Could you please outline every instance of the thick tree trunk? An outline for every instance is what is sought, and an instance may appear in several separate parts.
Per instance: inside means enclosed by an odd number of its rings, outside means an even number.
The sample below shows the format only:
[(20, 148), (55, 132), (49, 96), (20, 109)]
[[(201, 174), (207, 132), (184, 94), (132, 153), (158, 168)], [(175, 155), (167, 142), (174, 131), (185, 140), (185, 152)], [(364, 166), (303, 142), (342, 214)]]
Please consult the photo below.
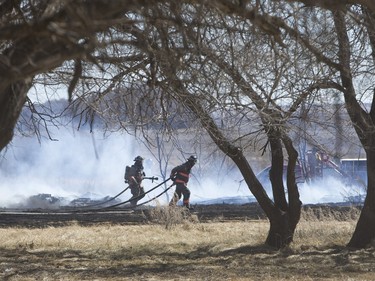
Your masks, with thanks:
[(293, 241), (294, 229), (291, 228), (289, 221), (290, 221), (288, 212), (283, 212), (278, 209), (274, 209), (274, 215), (271, 216), (270, 221), (270, 229), (266, 240), (266, 244), (272, 247), (279, 249), (289, 245)]
[(344, 97), (347, 110), (358, 136), (366, 152), (367, 160), (367, 173), (368, 181), (367, 192), (363, 208), (355, 230), (348, 245), (349, 247), (360, 248), (366, 247), (375, 237), (375, 133), (375, 95), (374, 93), (372, 104), (370, 111), (364, 110), (356, 99), (356, 94), (353, 84), (350, 66), (350, 50), (349, 37), (347, 33), (347, 29), (344, 15), (342, 11), (338, 11), (334, 13), (334, 18), (339, 44), (339, 60), (342, 67), (340, 71), (341, 78), (344, 89)]
[(270, 229), (265, 243), (270, 246), (279, 249), (288, 245), (292, 242), (294, 233), (295, 227), (290, 227), (294, 225), (290, 223), (290, 216), (289, 211), (283, 211), (272, 202), (269, 198), (265, 192), (263, 187), (259, 182), (241, 151), (238, 151), (236, 157), (231, 157), (236, 164), (244, 178), (250, 190), (256, 198), (259, 204), (263, 210), (266, 214), (270, 221)]
[(369, 245), (375, 237), (375, 152), (367, 152), (367, 173), (368, 183), (367, 192), (363, 208), (360, 217), (358, 221), (354, 232), (350, 241), (347, 246), (355, 248), (363, 248)]
[(283, 141), (289, 156), (287, 172), (287, 186), (289, 203), (286, 199), (285, 189), (283, 180), (284, 168), (284, 164), (281, 137), (276, 138), (269, 136), (272, 155), (272, 167), (270, 175), (270, 179), (272, 184), (275, 205), (269, 218), (270, 220), (270, 229), (266, 240), (266, 244), (279, 249), (288, 245), (293, 241), (294, 232), (300, 218), (301, 208), (302, 203), (299, 199), (299, 195), (298, 188), (295, 181), (295, 168), (298, 155), (296, 150), (294, 149), (291, 141), (287, 136), (283, 135)]
[(28, 81), (19, 81), (9, 85), (6, 81), (0, 82), (0, 151), (7, 146), (8, 143), (12, 140), (14, 128), (26, 99), (28, 90), (30, 89), (31, 83)]

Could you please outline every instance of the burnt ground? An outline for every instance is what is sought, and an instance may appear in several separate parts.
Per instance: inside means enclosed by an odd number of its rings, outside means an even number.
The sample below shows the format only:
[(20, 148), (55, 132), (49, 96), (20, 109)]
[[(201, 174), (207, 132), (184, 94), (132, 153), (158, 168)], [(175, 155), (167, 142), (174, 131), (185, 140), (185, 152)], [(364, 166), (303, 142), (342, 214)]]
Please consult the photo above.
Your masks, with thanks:
[[(132, 224), (149, 223), (153, 223), (152, 207), (135, 210), (134, 211), (124, 208), (119, 208), (103, 210), (92, 210), (86, 211), (83, 209), (59, 209), (55, 210), (41, 209), (30, 209), (26, 210), (16, 209), (2, 209), (0, 212), (0, 227), (4, 228), (9, 227), (22, 227), (33, 228), (54, 227), (63, 226), (73, 222), (83, 226), (87, 226), (104, 223), (127, 225)], [(251, 203), (242, 205), (225, 204), (203, 205), (195, 205), (193, 210), (189, 213), (196, 215), (201, 222), (234, 220), (255, 219), (263, 219), (266, 217), (258, 204)]]
[[(73, 223), (84, 226), (88, 226), (105, 223), (125, 225), (154, 223), (154, 218), (152, 212), (153, 208), (149, 207), (145, 207), (134, 211), (124, 208), (120, 208), (99, 210), (95, 210), (73, 209), (75, 208), (54, 210), (44, 209), (31, 209), (27, 210), (15, 209), (4, 209), (0, 210), (0, 228), (15, 227), (38, 228), (64, 226)], [(190, 213), (196, 216), (200, 222), (220, 221), (241, 220), (267, 219), (264, 213), (257, 203), (242, 204), (244, 205), (227, 204), (195, 205), (193, 210)], [(339, 214), (343, 213), (351, 207), (346, 207), (322, 205), (311, 205), (303, 207), (312, 209), (317, 215), (334, 210)]]

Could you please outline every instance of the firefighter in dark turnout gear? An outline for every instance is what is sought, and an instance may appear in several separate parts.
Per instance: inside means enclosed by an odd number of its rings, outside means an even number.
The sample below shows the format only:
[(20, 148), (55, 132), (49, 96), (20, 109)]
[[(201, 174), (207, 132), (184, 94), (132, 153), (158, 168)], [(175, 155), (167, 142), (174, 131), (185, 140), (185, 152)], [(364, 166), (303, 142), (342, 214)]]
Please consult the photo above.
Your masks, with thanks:
[(130, 190), (131, 190), (132, 196), (129, 201), (131, 206), (134, 207), (136, 206), (138, 201), (145, 197), (143, 185), (142, 187), (142, 181), (145, 176), (143, 164), (144, 157), (138, 156), (134, 159), (135, 163), (130, 167), (127, 166), (124, 178), (125, 178), (125, 182), (128, 182)]
[(172, 206), (176, 206), (177, 203), (181, 198), (183, 194), (183, 206), (184, 206), (190, 209), (190, 202), (189, 204), (190, 197), (190, 193), (191, 193), (187, 186), (187, 184), (189, 180), (191, 170), (197, 161), (197, 157), (195, 156), (190, 156), (186, 162), (172, 169), (170, 176), (176, 186), (176, 189), (173, 197), (169, 205)]

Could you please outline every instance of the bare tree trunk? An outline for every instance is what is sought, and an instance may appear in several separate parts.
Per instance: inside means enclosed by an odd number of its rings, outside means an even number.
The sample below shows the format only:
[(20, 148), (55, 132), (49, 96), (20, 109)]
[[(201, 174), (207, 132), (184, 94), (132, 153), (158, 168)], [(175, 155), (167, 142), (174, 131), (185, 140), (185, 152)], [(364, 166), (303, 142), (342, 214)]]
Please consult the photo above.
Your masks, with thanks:
[(301, 203), (298, 187), (296, 181), (296, 166), (298, 157), (298, 153), (294, 147), (292, 141), (289, 137), (284, 135), (283, 138), (283, 142), (288, 154), (287, 180), (288, 197), (289, 209), (289, 226), (293, 234), (295, 230), (300, 219), (302, 202)]
[(270, 229), (266, 240), (266, 244), (276, 248), (280, 249), (290, 244), (293, 240), (294, 230), (291, 229), (289, 222), (289, 214), (280, 210), (281, 209), (275, 209), (274, 214), (270, 218)]
[(277, 248), (281, 248), (287, 245), (292, 241), (293, 233), (289, 226), (289, 217), (288, 206), (285, 195), (284, 185), (283, 178), (284, 164), (281, 140), (278, 138), (271, 136), (269, 136), (272, 157), (270, 175), (270, 181), (271, 181), (275, 206), (272, 211), (272, 213), (269, 217), (270, 223), (270, 229), (266, 240), (266, 244), (270, 245)]
[(367, 173), (368, 181), (367, 192), (363, 208), (350, 242), (348, 243), (348, 247), (361, 248), (368, 246), (375, 237), (375, 152), (367, 151), (366, 155), (367, 157)]
[(367, 160), (367, 171), (368, 183), (367, 192), (363, 208), (355, 230), (348, 246), (356, 248), (362, 248), (369, 244), (375, 237), (375, 103), (375, 92), (374, 94), (371, 109), (369, 113), (362, 109), (356, 98), (350, 68), (350, 55), (349, 40), (344, 16), (343, 12), (339, 11), (334, 13), (335, 24), (340, 48), (339, 53), (339, 58), (341, 67), (340, 72), (341, 78), (344, 89), (344, 95), (346, 107), (357, 134), (366, 152)]
[[(269, 136), (272, 155), (272, 166), (270, 176), (273, 192), (275, 205), (269, 218), (270, 220), (270, 229), (266, 240), (266, 244), (279, 248), (289, 245), (293, 240), (294, 232), (300, 218), (301, 208), (302, 203), (299, 199), (299, 194), (295, 179), (295, 170), (298, 153), (294, 148), (290, 139), (285, 135), (282, 137), (280, 136), (276, 137), (271, 135)], [(282, 138), (287, 151), (289, 156), (287, 171), (287, 183), (289, 203), (286, 201), (285, 190), (283, 179), (284, 169), (284, 161), (281, 138)], [(276, 131), (272, 134), (278, 134)]]
[(269, 141), (271, 149), (272, 161), (271, 159), (270, 181), (271, 181), (274, 200), (276, 207), (285, 212), (288, 208), (288, 206), (285, 195), (284, 184), (283, 180), (284, 160), (281, 141), (280, 138), (269, 137)]
[(250, 190), (256, 198), (259, 204), (265, 213), (268, 218), (270, 222), (270, 227), (265, 243), (270, 246), (278, 249), (282, 248), (288, 245), (292, 242), (295, 228), (290, 222), (290, 213), (288, 210), (284, 211), (277, 207), (269, 198), (264, 191), (262, 186), (257, 179), (246, 159), (242, 153), (239, 149), (235, 157), (233, 157), (229, 154), (228, 154), (231, 158), (236, 164), (244, 178)]
[[(350, 241), (348, 244), (349, 247), (362, 248), (368, 246), (371, 241), (375, 238), (375, 152), (371, 148), (375, 147), (375, 137), (371, 133), (370, 137), (372, 141), (371, 147), (365, 147), (367, 160), (367, 180), (368, 178), (367, 192), (362, 211), (354, 232)], [(369, 34), (370, 42), (372, 49), (375, 50), (375, 32), (373, 24), (375, 21), (375, 13), (367, 12), (367, 29)], [(375, 105), (373, 100), (371, 111), (370, 110), (371, 119), (374, 120), (375, 109), (374, 108)], [(373, 125), (371, 130), (373, 131), (375, 126), (373, 123), (368, 123)], [(375, 53), (372, 52), (373, 57), (375, 62)], [(375, 89), (374, 91), (374, 99), (375, 97)]]
[(30, 81), (23, 80), (25, 81), (20, 81), (10, 84), (3, 80), (0, 85), (0, 151), (7, 146), (8, 143), (12, 140), (14, 128), (16, 124), (23, 106), (26, 100), (28, 90), (29, 90), (31, 85)]

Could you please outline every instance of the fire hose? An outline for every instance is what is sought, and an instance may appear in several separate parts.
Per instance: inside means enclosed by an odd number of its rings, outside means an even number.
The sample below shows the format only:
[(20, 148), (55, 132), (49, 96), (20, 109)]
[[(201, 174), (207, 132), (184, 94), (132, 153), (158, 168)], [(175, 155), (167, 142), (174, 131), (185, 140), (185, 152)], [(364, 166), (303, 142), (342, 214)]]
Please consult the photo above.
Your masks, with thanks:
[[(146, 192), (143, 193), (136, 197), (130, 199), (123, 202), (118, 203), (110, 206), (99, 208), (92, 209), (76, 210), (76, 212), (85, 211), (83, 212), (90, 211), (95, 211), (112, 208), (123, 205), (130, 202), (130, 201), (135, 200), (139, 198), (144, 195), (149, 193), (165, 183), (171, 179), (169, 178), (164, 181), (160, 183), (151, 189)], [(173, 184), (170, 187), (160, 194), (154, 198), (146, 202), (147, 203), (159, 197), (160, 196), (168, 190)], [(94, 204), (97, 205), (101, 205), (106, 202), (102, 202), (99, 204)], [(121, 192), (122, 193), (130, 187), (127, 187), (126, 189)], [(95, 205), (91, 205), (87, 207), (91, 207)], [(136, 206), (132, 206), (133, 209), (135, 207), (139, 205), (137, 205)], [(142, 203), (142, 205), (145, 204), (145, 203)], [(111, 201), (110, 199), (109, 201)]]
[[(112, 201), (118, 197), (122, 194), (127, 190), (128, 190), (130, 186), (127, 187), (119, 193), (113, 197), (112, 197), (109, 199), (108, 200), (97, 203), (84, 206), (81, 207), (83, 208), (89, 208), (101, 205), (103, 205), (111, 201)], [(158, 179), (158, 177), (145, 177), (142, 179), (148, 179), (152, 181), (153, 183), (154, 179), (156, 182)]]
[[(159, 194), (152, 198), (146, 201), (141, 203), (134, 206), (127, 206), (123, 208), (125, 209), (132, 209), (137, 207), (140, 206), (144, 205), (156, 199), (168, 191), (174, 184), (174, 183), (168, 187), (163, 191)], [(124, 204), (130, 201), (129, 199), (127, 202), (123, 202), (115, 205), (104, 207), (98, 210), (107, 209), (108, 209), (116, 207)]]

